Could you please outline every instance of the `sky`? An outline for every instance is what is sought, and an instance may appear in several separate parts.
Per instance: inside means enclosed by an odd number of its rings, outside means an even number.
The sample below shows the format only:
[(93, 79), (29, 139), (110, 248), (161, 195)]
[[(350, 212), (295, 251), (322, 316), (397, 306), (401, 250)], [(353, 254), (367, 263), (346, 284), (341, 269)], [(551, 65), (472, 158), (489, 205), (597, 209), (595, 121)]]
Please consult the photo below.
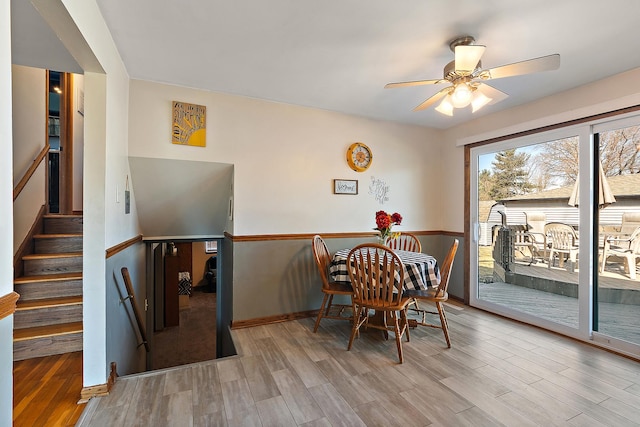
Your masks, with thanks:
[[(494, 160), (496, 155), (499, 151), (494, 152), (481, 155), (478, 158), (478, 170), (479, 172), (485, 169), (492, 171), (492, 163)], [(535, 155), (535, 151), (539, 148), (539, 144), (534, 144), (536, 145), (531, 145), (523, 147), (516, 148), (516, 153), (520, 153), (525, 152), (531, 154), (532, 156)]]

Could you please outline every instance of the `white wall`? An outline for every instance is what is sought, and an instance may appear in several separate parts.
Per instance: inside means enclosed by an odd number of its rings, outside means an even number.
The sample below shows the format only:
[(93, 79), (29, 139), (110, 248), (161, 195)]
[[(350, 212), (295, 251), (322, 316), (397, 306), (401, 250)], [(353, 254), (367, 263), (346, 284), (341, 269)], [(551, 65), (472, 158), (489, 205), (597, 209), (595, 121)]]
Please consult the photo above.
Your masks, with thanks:
[(41, 69), (12, 65), (13, 138), (16, 143), (13, 150), (13, 173), (14, 183), (20, 180), (31, 165), (46, 143), (46, 119), (47, 115), (46, 106), (46, 71)]
[(84, 174), (83, 209), (83, 381), (84, 386), (103, 384), (107, 379), (106, 365), (106, 281), (105, 251), (106, 245), (105, 188), (106, 114), (106, 75), (97, 73), (85, 73), (85, 98), (86, 130), (85, 139), (91, 142), (85, 145), (84, 162), (88, 166)]
[(447, 166), (441, 171), (448, 190), (443, 195), (443, 208), (447, 213), (443, 218), (442, 226), (444, 230), (462, 232), (464, 228), (464, 149), (462, 144), (480, 141), (499, 136), (565, 122), (640, 104), (640, 87), (637, 83), (640, 78), (640, 69), (635, 69), (594, 83), (583, 86), (505, 111), (489, 115), (446, 131), (443, 146), (443, 164)]
[[(0, 0), (0, 93), (4, 94), (0, 98), (0, 143), (4, 152), (0, 159), (0, 206), (2, 210), (0, 217), (0, 235), (5, 236), (0, 241), (0, 297), (7, 295), (13, 291), (13, 230), (12, 195), (13, 191), (12, 152), (12, 99), (10, 95), (12, 91), (11, 47), (10, 0)], [(13, 315), (0, 320), (0, 425), (12, 425), (13, 388)]]
[[(420, 127), (377, 121), (320, 110), (143, 81), (133, 80), (131, 84), (130, 107), (129, 155), (134, 156), (206, 161), (234, 164), (234, 230), (226, 230), (236, 235), (325, 232), (357, 232), (370, 231), (375, 227), (374, 214), (379, 209), (401, 212), (405, 219), (400, 230), (438, 230), (441, 226), (441, 210), (433, 207), (440, 197), (441, 179), (440, 171), (442, 143), (439, 132)], [(205, 148), (171, 144), (172, 102), (176, 100), (207, 106), (207, 144)], [(346, 151), (351, 142), (364, 141), (373, 151), (372, 167), (364, 173), (353, 172), (346, 164)], [(356, 196), (332, 195), (332, 182), (334, 178), (358, 179), (360, 193)], [(390, 187), (390, 201), (381, 206), (367, 191), (372, 177), (383, 179)]]
[[(46, 106), (46, 71), (41, 69), (12, 65), (13, 143), (13, 179), (14, 185), (18, 183), (46, 144), (46, 119), (47, 115)], [(15, 254), (33, 224), (42, 205), (46, 202), (45, 191), (46, 157), (40, 165), (14, 204), (13, 250)]]
[[(128, 98), (129, 78), (95, 1), (91, 0), (62, 0), (64, 7), (82, 35), (84, 40), (63, 40), (69, 49), (82, 48), (85, 40), (91, 52), (85, 52), (80, 65), (85, 69), (84, 88), (85, 99), (84, 184), (83, 195), (84, 231), (83, 293), (84, 317), (84, 367), (84, 386), (88, 386), (105, 383), (108, 375), (106, 309), (106, 275), (105, 250), (137, 235), (139, 230), (136, 212), (133, 206), (130, 214), (125, 214), (123, 191), (129, 171), (127, 157)], [(56, 27), (54, 22), (54, 28), (58, 34), (65, 34), (65, 27)], [(121, 192), (119, 199), (121, 203), (116, 202), (116, 189)], [(96, 68), (94, 57), (98, 60), (101, 70)], [(108, 340), (118, 340), (117, 332)], [(43, 7), (49, 5), (41, 2)]]

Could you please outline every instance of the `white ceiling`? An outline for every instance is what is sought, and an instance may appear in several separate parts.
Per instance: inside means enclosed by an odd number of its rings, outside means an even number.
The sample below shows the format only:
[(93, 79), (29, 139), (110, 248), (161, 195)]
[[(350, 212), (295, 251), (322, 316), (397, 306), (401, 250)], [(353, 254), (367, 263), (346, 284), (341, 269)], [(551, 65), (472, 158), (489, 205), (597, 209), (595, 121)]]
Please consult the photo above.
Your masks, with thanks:
[[(155, 81), (329, 110), (373, 118), (445, 129), (484, 115), (528, 102), (640, 66), (640, 39), (637, 28), (640, 17), (640, 2), (636, 0), (422, 0), (268, 0), (191, 0), (187, 1), (147, 0), (97, 0), (131, 78)], [(486, 107), (473, 115), (468, 110), (456, 110), (454, 117), (443, 116), (432, 108), (417, 112), (411, 110), (444, 86), (433, 85), (391, 89), (382, 88), (389, 82), (441, 78), (443, 66), (454, 58), (447, 44), (460, 35), (470, 35), (487, 48), (482, 58), (483, 68), (489, 68), (555, 53), (561, 54), (560, 70), (488, 81), (491, 85), (510, 95), (506, 100)], [(14, 57), (28, 57), (23, 48)]]

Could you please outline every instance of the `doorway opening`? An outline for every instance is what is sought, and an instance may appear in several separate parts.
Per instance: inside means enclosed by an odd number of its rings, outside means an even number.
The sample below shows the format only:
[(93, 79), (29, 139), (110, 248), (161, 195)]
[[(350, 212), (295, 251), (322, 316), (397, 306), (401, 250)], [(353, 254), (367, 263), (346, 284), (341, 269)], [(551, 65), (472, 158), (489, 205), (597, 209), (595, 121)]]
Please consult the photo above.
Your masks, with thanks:
[(47, 74), (47, 138), (49, 146), (47, 177), (47, 207), (48, 213), (70, 214), (72, 210), (71, 188), (73, 171), (71, 153), (73, 149), (73, 116), (72, 111), (73, 99), (72, 74), (49, 70)]
[(153, 314), (153, 321), (147, 324), (153, 326), (147, 335), (152, 340), (151, 351), (148, 358), (148, 370), (155, 370), (215, 359), (217, 358), (217, 299), (219, 254), (217, 241), (163, 241), (152, 246), (153, 277), (153, 302), (150, 310)]

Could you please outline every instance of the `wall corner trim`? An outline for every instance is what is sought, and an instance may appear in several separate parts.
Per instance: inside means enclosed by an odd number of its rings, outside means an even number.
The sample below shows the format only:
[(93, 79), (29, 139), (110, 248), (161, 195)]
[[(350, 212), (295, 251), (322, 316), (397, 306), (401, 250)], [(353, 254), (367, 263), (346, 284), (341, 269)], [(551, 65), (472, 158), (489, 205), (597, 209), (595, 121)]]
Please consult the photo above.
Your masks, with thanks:
[(110, 368), (111, 366), (110, 374), (108, 380), (106, 384), (101, 384), (87, 387), (83, 387), (80, 394), (80, 399), (78, 404), (85, 403), (93, 397), (107, 396), (110, 392), (115, 382), (117, 375), (116, 366), (116, 362), (111, 362)]
[[(315, 234), (320, 234), (324, 239), (339, 238), (367, 238), (376, 236), (378, 232), (347, 232), (337, 233), (333, 232), (321, 233), (287, 234), (273, 234), (251, 235), (233, 235), (225, 231), (224, 236), (234, 242), (261, 241), (288, 240), (311, 240)], [(464, 237), (464, 233), (440, 230), (420, 231), (411, 231), (405, 230), (403, 231), (417, 235), (425, 236), (432, 235), (443, 235), (459, 237)]]

